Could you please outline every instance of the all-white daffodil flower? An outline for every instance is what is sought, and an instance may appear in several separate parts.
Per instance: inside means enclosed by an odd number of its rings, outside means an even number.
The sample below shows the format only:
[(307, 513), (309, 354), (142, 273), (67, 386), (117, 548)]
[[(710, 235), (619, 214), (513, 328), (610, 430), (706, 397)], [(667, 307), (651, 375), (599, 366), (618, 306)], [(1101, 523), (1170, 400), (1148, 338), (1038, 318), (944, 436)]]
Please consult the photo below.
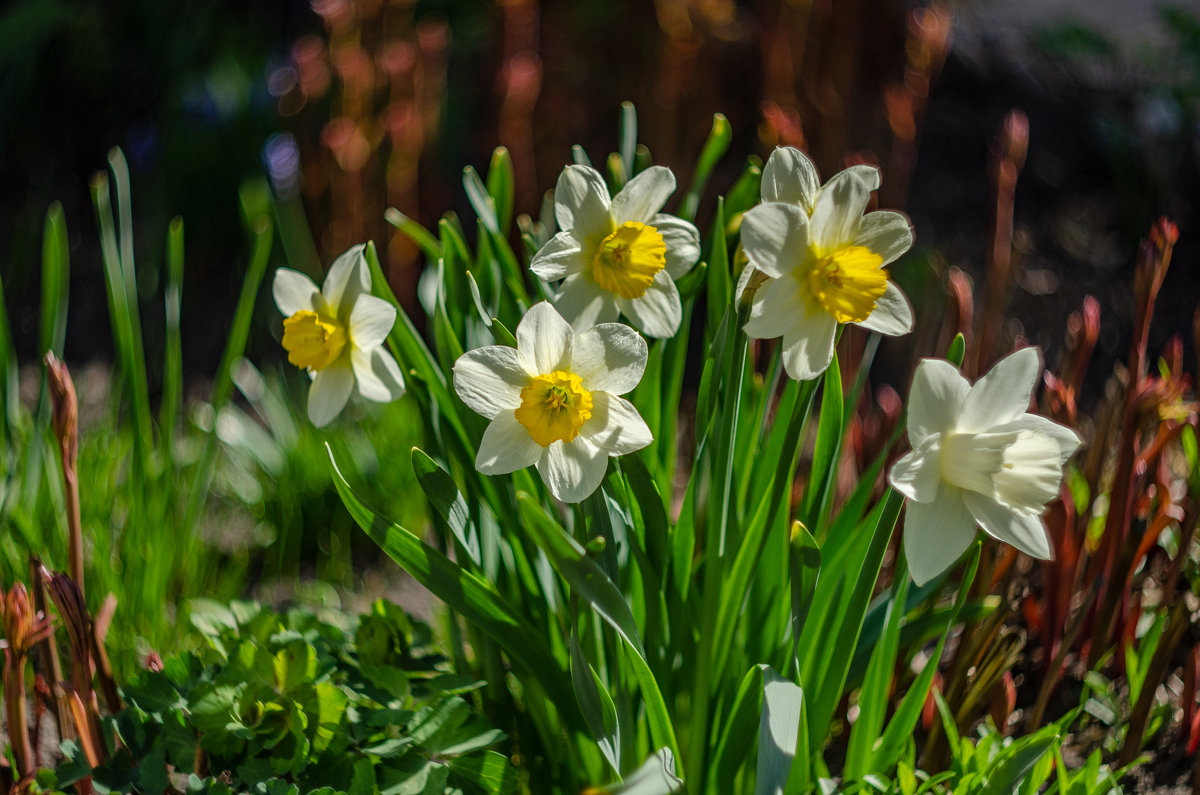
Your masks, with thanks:
[(360, 244), (351, 248), (334, 261), (321, 288), (303, 273), (284, 268), (277, 269), (273, 284), (273, 298), (285, 317), (282, 343), (291, 363), (307, 370), (312, 379), (307, 402), (308, 417), (317, 426), (325, 426), (340, 413), (356, 386), (361, 397), (377, 402), (390, 402), (401, 396), (405, 388), (402, 374), (396, 361), (382, 346), (396, 319), (397, 309), (388, 302), (372, 295), (370, 271), (363, 253), (365, 246)]
[[(796, 380), (809, 380), (823, 372), (832, 360), (838, 323), (852, 323), (889, 336), (907, 333), (914, 323), (907, 298), (888, 278), (886, 266), (910, 248), (913, 238), (907, 217), (889, 210), (863, 214), (874, 184), (860, 167), (840, 172), (814, 194), (811, 216), (800, 203), (767, 202), (746, 211), (741, 228), (741, 241), (749, 262), (768, 279), (754, 294), (745, 331), (752, 338), (783, 337), (783, 360), (786, 372)], [(774, 185), (768, 195), (778, 195), (777, 186), (787, 183), (773, 173)], [(792, 192), (798, 197), (805, 195), (806, 188)]]
[(909, 398), (907, 426), (912, 451), (895, 463), (888, 478), (894, 488), (908, 498), (903, 549), (915, 583), (923, 584), (950, 566), (972, 542), (977, 522), (987, 534), (1039, 559), (1049, 559), (1053, 555), (1041, 514), (1046, 504), (1059, 496), (1064, 465), (1081, 443), (1075, 432), (1046, 418), (1026, 412), (1041, 365), (1037, 348), (1024, 348), (1004, 358), (973, 386), (947, 361), (927, 358), (918, 365)]
[[(832, 184), (833, 180), (822, 186), (817, 169), (810, 159), (799, 148), (789, 147), (775, 147), (763, 168), (760, 189), (761, 201), (793, 204), (801, 207), (811, 218), (819, 192)], [(876, 166), (861, 164), (849, 167), (841, 173), (851, 172), (857, 174), (867, 186), (868, 192), (880, 188), (880, 172)], [(741, 271), (735, 293), (739, 301), (755, 270), (751, 264)]]
[(647, 363), (647, 342), (632, 328), (618, 323), (601, 324), (577, 333), (548, 302), (532, 306), (516, 328), (517, 347), (491, 346), (468, 351), (453, 365), (454, 390), (468, 407), (491, 420), (480, 442), (475, 467), (485, 475), (502, 475), (534, 464), (553, 496), (566, 503), (580, 502), (598, 489), (606, 473), (608, 458), (642, 449), (653, 441), (650, 430), (633, 405), (620, 397), (638, 385)]
[(682, 318), (681, 300), (674, 282), (690, 270), (700, 257), (700, 239), (694, 224), (659, 211), (677, 185), (671, 170), (655, 165), (634, 176), (612, 200), (602, 176), (589, 166), (569, 165), (561, 173), (555, 191), (555, 216), (561, 231), (536, 253), (529, 266), (536, 276), (548, 283), (562, 279), (553, 305), (578, 330), (625, 316), (650, 337), (669, 338), (678, 331)]

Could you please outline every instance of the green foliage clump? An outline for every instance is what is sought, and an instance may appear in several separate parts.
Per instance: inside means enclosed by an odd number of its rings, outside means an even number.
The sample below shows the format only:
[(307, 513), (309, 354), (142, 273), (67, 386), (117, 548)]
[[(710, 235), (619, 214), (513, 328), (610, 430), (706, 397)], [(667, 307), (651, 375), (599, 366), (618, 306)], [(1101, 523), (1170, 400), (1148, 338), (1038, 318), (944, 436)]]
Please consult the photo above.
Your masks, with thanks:
[(296, 608), (282, 614), (253, 602), (220, 603), (198, 599), (191, 603), (190, 621), (206, 641), (203, 648), (171, 658), (139, 675), (124, 690), (127, 707), (110, 721), (108, 761), (92, 769), (79, 743), (63, 742), (67, 762), (38, 781), (45, 788), (65, 787), (90, 775), (96, 791), (120, 793), (200, 792), (309, 793), (510, 793), (517, 789), (517, 774), (507, 757), (491, 749), (506, 737), (476, 712), (468, 699), (485, 683), (448, 673), (444, 658), (433, 651), (430, 629), (390, 603), (379, 600), (352, 630)]

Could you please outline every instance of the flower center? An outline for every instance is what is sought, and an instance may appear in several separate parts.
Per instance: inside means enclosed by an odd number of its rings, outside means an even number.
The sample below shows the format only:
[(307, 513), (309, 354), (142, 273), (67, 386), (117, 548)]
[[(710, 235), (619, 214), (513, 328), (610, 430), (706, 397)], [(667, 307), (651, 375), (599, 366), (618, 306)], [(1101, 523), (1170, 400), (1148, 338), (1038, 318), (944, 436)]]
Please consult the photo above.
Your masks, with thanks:
[(583, 388), (580, 376), (560, 370), (537, 376), (521, 391), (522, 405), (514, 411), (516, 418), (527, 430), (535, 442), (544, 447), (558, 441), (569, 442), (577, 436), (581, 427), (592, 416), (593, 400), (590, 392)]
[(666, 246), (662, 236), (655, 227), (637, 222), (626, 222), (605, 238), (598, 247), (592, 262), (592, 277), (597, 285), (625, 299), (634, 299), (642, 297), (650, 287), (656, 274), (666, 267)]
[(814, 297), (840, 323), (859, 322), (868, 318), (875, 307), (877, 299), (886, 292), (888, 272), (880, 267), (883, 258), (863, 246), (849, 246), (819, 259), (807, 273), (808, 285)]
[(998, 433), (964, 434), (950, 434), (942, 440), (941, 473), (944, 480), (958, 487), (990, 496), (1012, 508), (1040, 512), (1047, 503), (1058, 496), (1061, 477), (1059, 446), (1049, 435), (1035, 431), (1024, 430)]
[(320, 371), (336, 360), (348, 341), (345, 326), (337, 320), (308, 310), (301, 310), (284, 320), (284, 333), (282, 344), (288, 354), (288, 362), (300, 367)]

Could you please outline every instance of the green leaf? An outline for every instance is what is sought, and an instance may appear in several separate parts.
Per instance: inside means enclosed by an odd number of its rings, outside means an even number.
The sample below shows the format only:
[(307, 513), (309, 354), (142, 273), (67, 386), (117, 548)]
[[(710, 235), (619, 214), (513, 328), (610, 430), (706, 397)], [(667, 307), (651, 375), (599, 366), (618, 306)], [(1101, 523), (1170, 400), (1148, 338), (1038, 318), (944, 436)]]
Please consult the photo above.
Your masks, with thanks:
[(56, 201), (47, 210), (44, 227), (42, 257), (41, 323), (39, 338), (39, 356), (51, 350), (61, 359), (65, 340), (69, 289), (69, 246), (65, 218), (61, 204)]
[(983, 777), (983, 786), (979, 791), (980, 795), (1009, 795), (1032, 771), (1045, 752), (1060, 743), (1061, 737), (1054, 725), (1032, 735), (1019, 739), (1006, 748), (988, 767)]
[(789, 575), (792, 617), (792, 632), (794, 638), (800, 639), (820, 573), (821, 563), (821, 552), (817, 541), (801, 522), (794, 520), (789, 536)]
[(965, 338), (961, 332), (956, 334), (946, 352), (945, 359), (956, 367), (961, 367), (965, 352)]
[(588, 795), (668, 795), (680, 789), (685, 782), (675, 774), (675, 758), (668, 748), (661, 748), (621, 782), (601, 787), (587, 788)]
[(807, 749), (797, 749), (797, 744), (800, 734), (800, 724), (804, 717), (804, 693), (798, 685), (782, 677), (768, 666), (762, 666), (763, 682), (762, 710), (758, 738), (758, 750), (755, 795), (783, 795), (798, 750), (807, 757)]
[(976, 539), (971, 550), (969, 560), (955, 600), (953, 610), (947, 620), (936, 647), (923, 668), (898, 705), (873, 754), (870, 768), (874, 770), (887, 770), (900, 756), (905, 745), (911, 738), (921, 714), (949, 634), (957, 623), (959, 614), (968, 599), (970, 588), (977, 570), (983, 541)]
[(502, 146), (494, 149), (487, 174), (486, 185), (497, 215), (499, 235), (507, 235), (512, 223), (515, 192), (515, 174), (511, 156), (506, 148)]
[(724, 115), (716, 113), (713, 117), (710, 133), (702, 149), (693, 173), (692, 183), (685, 197), (679, 213), (680, 217), (689, 220), (694, 219), (698, 210), (701, 196), (711, 173), (716, 164), (728, 149), (732, 139), (732, 128)]
[(494, 751), (485, 751), (480, 754), (449, 759), (447, 763), (453, 775), (460, 777), (482, 788), (485, 793), (497, 795), (510, 795), (517, 790), (519, 782), (516, 770), (508, 758)]
[[(887, 499), (868, 518), (865, 537), (855, 533), (856, 543), (843, 545), (838, 552), (828, 550), (829, 542), (822, 550), (822, 572), (815, 592), (812, 614), (806, 624), (800, 648), (802, 652), (800, 681), (804, 682), (810, 697), (808, 704), (809, 734), (820, 739), (825, 736), (842, 693), (862, 624), (903, 500), (899, 493), (889, 492)], [(812, 621), (812, 616), (821, 616), (822, 620)]]
[(621, 745), (619, 724), (615, 707), (609, 693), (579, 646), (576, 634), (572, 632), (570, 638), (571, 674), (576, 697), (585, 720), (602, 753), (618, 777), (621, 771), (620, 758)]
[(452, 479), (437, 463), (419, 448), (413, 447), (411, 455), (414, 472), (432, 506), (447, 524), (461, 548), (477, 568), (481, 562), (478, 534), (470, 518), (469, 510), (465, 500)]
[(845, 780), (853, 781), (871, 772), (867, 767), (875, 743), (882, 729), (891, 689), (892, 680), (899, 648), (901, 619), (906, 611), (908, 590), (910, 583), (904, 557), (900, 556), (893, 573), (892, 594), (888, 604), (885, 626), (880, 642), (875, 645), (858, 700), (859, 714), (851, 729), (843, 775)]
[(388, 208), (384, 214), (385, 220), (395, 227), (413, 241), (423, 253), (428, 261), (435, 262), (442, 257), (441, 244), (435, 236), (414, 220), (406, 216), (395, 208)]
[(620, 143), (620, 157), (626, 178), (634, 176), (634, 157), (637, 144), (637, 118), (634, 103), (624, 100), (621, 104), (620, 133), (619, 137)]
[(707, 271), (707, 294), (708, 330), (716, 329), (717, 336), (709, 339), (721, 339), (719, 328), (725, 323), (733, 321), (730, 306), (732, 298), (732, 280), (725, 231), (725, 205), (723, 197), (718, 197), (711, 235)]
[(463, 171), (463, 183), (468, 199), (480, 220), (488, 230), (494, 234), (499, 232), (499, 224), (496, 212), (495, 202), (489, 193), (486, 187), (473, 167), (467, 165)]
[(405, 528), (386, 520), (361, 500), (342, 475), (331, 449), (327, 447), (331, 470), (337, 490), (353, 519), (386, 553), (418, 581), (498, 644), (527, 675), (521, 678), (526, 687), (539, 686), (559, 705), (569, 704), (573, 699), (570, 686), (565, 673), (545, 645), (545, 641), (503, 598), (490, 583), (464, 570), (448, 558), (427, 545)]
[(801, 521), (808, 527), (817, 528), (820, 536), (823, 514), (832, 497), (836, 482), (837, 465), (843, 436), (843, 397), (838, 356), (835, 352), (831, 363), (824, 373), (817, 433), (809, 481), (805, 489), (800, 510)]
[(667, 746), (674, 758), (677, 750), (677, 741), (661, 692), (647, 664), (635, 622), (623, 595), (580, 545), (559, 526), (528, 493), (520, 491), (517, 496), (519, 510), (526, 523), (526, 529), (549, 558), (556, 571), (570, 584), (575, 593), (590, 605), (604, 621), (614, 628), (626, 647), (645, 702), (651, 737), (655, 743)]

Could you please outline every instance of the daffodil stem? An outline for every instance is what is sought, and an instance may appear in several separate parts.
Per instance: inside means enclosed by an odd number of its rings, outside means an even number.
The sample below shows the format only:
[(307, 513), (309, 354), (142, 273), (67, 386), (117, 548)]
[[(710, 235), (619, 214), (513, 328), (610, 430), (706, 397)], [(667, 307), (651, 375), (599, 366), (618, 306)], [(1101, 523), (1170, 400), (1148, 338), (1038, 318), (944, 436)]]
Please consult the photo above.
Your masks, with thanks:
[(713, 458), (712, 488), (716, 491), (709, 501), (709, 524), (706, 530), (704, 565), (704, 584), (697, 674), (694, 683), (692, 701), (691, 734), (685, 766), (688, 773), (689, 792), (700, 793), (704, 792), (704, 775), (708, 758), (709, 710), (715, 651), (712, 647), (721, 600), (721, 586), (726, 566), (733, 482), (733, 469), (736, 446), (737, 417), (741, 406), (742, 384), (747, 353), (747, 340), (741, 330), (748, 317), (748, 308), (744, 307), (738, 310), (736, 325), (728, 331), (732, 350), (732, 362), (726, 374), (724, 396), (720, 417), (713, 427), (727, 429), (725, 433), (718, 433)]

